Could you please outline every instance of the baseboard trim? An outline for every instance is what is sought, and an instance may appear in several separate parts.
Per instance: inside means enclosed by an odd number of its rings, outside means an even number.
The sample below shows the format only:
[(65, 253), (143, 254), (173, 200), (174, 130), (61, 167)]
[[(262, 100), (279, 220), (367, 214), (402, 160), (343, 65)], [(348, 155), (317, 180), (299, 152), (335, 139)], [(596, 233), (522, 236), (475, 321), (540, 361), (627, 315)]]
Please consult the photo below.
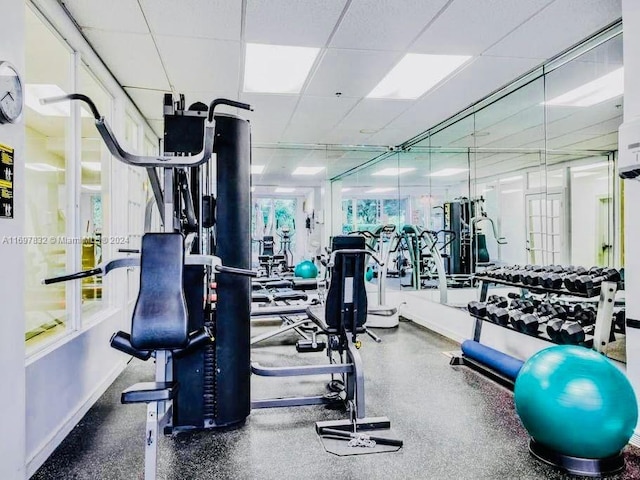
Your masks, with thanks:
[(424, 318), (409, 311), (400, 311), (400, 317), (409, 321), (423, 328), (425, 328), (431, 331), (448, 338), (458, 343), (461, 343), (466, 339), (455, 333), (450, 330), (443, 328), (437, 325), (424, 320)]
[(54, 451), (79, 422), (100, 397), (122, 372), (127, 365), (127, 361), (123, 361), (115, 366), (104, 379), (85, 400), (75, 412), (71, 413), (55, 432), (38, 448), (36, 452), (27, 459), (26, 470), (27, 478), (31, 477), (45, 462)]

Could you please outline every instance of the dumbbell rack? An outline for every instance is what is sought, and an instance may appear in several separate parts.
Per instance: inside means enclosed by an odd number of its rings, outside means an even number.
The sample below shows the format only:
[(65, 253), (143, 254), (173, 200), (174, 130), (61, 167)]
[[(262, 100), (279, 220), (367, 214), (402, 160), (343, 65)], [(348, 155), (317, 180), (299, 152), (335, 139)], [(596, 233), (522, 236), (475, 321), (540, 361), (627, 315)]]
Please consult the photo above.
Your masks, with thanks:
[[(603, 354), (609, 342), (613, 318), (613, 312), (618, 286), (618, 282), (602, 282), (600, 286), (585, 293), (573, 292), (563, 288), (559, 289), (551, 289), (512, 282), (500, 279), (476, 275), (475, 280), (480, 282), (480, 302), (486, 301), (490, 284), (502, 285), (520, 288), (523, 292), (527, 291), (533, 293), (562, 295), (581, 298), (593, 298), (599, 295), (595, 328), (593, 335), (593, 349)], [(473, 332), (473, 338), (476, 342), (480, 342), (483, 322), (489, 320), (484, 317), (472, 315), (476, 320)], [(544, 340), (551, 341), (546, 334), (527, 334)], [(510, 326), (497, 325), (511, 330), (516, 331)]]

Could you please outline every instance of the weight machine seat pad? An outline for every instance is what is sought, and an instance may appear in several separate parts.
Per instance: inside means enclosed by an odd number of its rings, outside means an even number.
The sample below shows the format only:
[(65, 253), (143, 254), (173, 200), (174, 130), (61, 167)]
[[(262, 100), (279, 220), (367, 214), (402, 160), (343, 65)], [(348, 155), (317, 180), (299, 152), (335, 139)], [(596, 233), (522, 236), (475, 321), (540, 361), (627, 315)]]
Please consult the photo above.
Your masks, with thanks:
[(140, 287), (131, 322), (131, 344), (134, 348), (142, 350), (171, 350), (185, 347), (188, 342), (188, 317), (183, 285), (184, 249), (184, 237), (179, 233), (146, 233), (142, 240), (140, 267)]
[(264, 282), (262, 285), (266, 288), (270, 289), (285, 288), (290, 288), (292, 285), (291, 281), (287, 280), (278, 280), (274, 281)]
[[(325, 307), (322, 305), (315, 305), (313, 306), (307, 307), (306, 312), (307, 316), (326, 334), (340, 334), (339, 329), (330, 327), (329, 326), (326, 321), (325, 312)], [(363, 327), (358, 327), (356, 333), (365, 333), (365, 328)], [(350, 331), (348, 327), (346, 331)]]
[(281, 291), (273, 292), (272, 296), (274, 301), (291, 301), (300, 300), (304, 301), (308, 300), (307, 294), (294, 291), (290, 290), (291, 291)]
[(121, 403), (125, 404), (138, 403), (145, 403), (172, 400), (176, 395), (178, 388), (178, 383), (174, 382), (143, 382), (132, 385), (121, 393)]
[(291, 281), (293, 290), (316, 290), (318, 287), (318, 279), (309, 279), (295, 278)]
[(252, 295), (252, 302), (257, 303), (270, 303), (271, 299), (269, 295), (267, 293), (253, 292)]
[(268, 289), (287, 288), (292, 288), (292, 282), (288, 280), (280, 279), (279, 280), (261, 281), (256, 281), (252, 282), (252, 290), (258, 290), (264, 288)]

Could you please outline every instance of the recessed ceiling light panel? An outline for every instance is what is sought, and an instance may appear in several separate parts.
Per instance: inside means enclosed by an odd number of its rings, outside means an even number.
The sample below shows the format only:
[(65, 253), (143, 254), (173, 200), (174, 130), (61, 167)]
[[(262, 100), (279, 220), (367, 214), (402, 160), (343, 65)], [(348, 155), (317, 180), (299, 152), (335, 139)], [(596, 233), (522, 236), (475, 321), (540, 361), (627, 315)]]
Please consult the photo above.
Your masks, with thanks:
[(409, 167), (393, 167), (389, 168), (386, 168), (373, 173), (372, 176), (398, 176), (402, 174), (410, 172), (415, 170), (415, 168)]
[(546, 105), (559, 106), (588, 107), (619, 96), (623, 95), (624, 91), (624, 68), (622, 67), (605, 75), (545, 102)]
[(472, 56), (452, 55), (433, 55), (408, 53), (400, 61), (380, 82), (366, 97), (371, 98), (406, 99), (417, 99), (470, 59)]
[(319, 52), (319, 48), (259, 44), (247, 43), (246, 48), (244, 87), (245, 92), (265, 93), (296, 94), (300, 92)]
[(315, 175), (320, 172), (324, 170), (325, 167), (316, 167), (300, 166), (295, 169), (292, 173), (292, 175)]
[(446, 168), (441, 170), (434, 172), (426, 176), (437, 177), (442, 177), (451, 176), (466, 172), (468, 171), (468, 168)]

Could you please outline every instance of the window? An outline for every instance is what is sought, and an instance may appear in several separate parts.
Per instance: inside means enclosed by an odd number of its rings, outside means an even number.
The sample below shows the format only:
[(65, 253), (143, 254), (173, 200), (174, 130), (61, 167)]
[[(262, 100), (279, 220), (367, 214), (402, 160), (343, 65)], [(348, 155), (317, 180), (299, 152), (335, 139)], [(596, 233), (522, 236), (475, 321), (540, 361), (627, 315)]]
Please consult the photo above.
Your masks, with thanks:
[(25, 338), (28, 351), (45, 342), (61, 335), (72, 326), (68, 321), (67, 295), (75, 288), (69, 283), (41, 285), (42, 278), (60, 275), (67, 271), (71, 250), (76, 247), (68, 235), (71, 218), (69, 205), (73, 204), (72, 190), (67, 183), (70, 164), (71, 117), (69, 103), (52, 106), (41, 106), (38, 99), (71, 92), (71, 52), (31, 10), (26, 10), (26, 30), (25, 119), (26, 128), (24, 189), (26, 193), (25, 241), (30, 240), (27, 244), (14, 246), (15, 250), (21, 249), (25, 257)]
[[(112, 257), (111, 244), (102, 240), (109, 237), (109, 212), (108, 181), (112, 159), (95, 127), (93, 118), (83, 108), (81, 112), (81, 140), (80, 163), (81, 167), (80, 190), (80, 225), (82, 241), (81, 248), (81, 270), (94, 269), (99, 263)], [(101, 114), (110, 122), (112, 100), (109, 95), (83, 64), (79, 70), (79, 90), (86, 94), (93, 100)], [(81, 281), (81, 302), (82, 319), (86, 318), (105, 306), (104, 278), (100, 277), (88, 277)]]

